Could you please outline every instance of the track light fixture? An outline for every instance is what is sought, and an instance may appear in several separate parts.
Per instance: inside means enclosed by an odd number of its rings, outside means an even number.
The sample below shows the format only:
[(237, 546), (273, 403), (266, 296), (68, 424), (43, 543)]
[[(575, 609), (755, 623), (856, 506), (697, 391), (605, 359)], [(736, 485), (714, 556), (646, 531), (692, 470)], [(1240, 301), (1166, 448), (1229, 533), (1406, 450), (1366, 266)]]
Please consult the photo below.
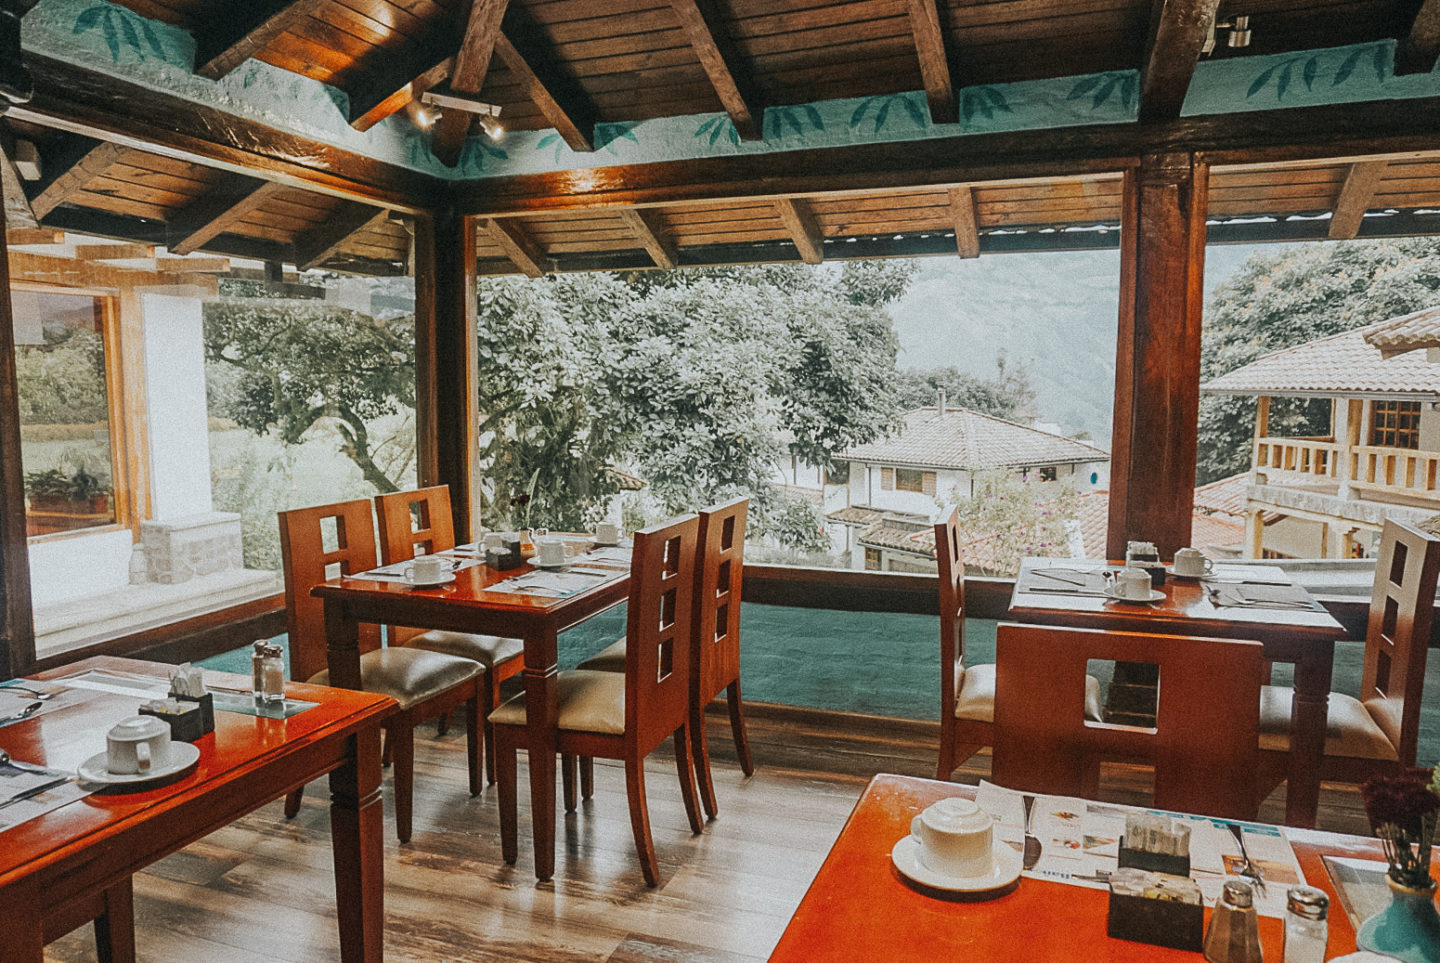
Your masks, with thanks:
[(498, 119), (501, 110), (499, 106), (449, 92), (439, 92), (431, 90), (424, 93), (421, 98), (422, 104), (447, 110), (458, 110), (478, 115), (480, 126), (491, 140), (498, 141), (504, 138), (505, 129)]
[(1217, 41), (1217, 30), (1229, 30), (1225, 45), (1234, 49), (1249, 47), (1251, 40), (1251, 32), (1249, 22), (1250, 16), (1235, 16), (1231, 21), (1219, 21), (1211, 25), (1202, 49), (1204, 56), (1212, 53)]

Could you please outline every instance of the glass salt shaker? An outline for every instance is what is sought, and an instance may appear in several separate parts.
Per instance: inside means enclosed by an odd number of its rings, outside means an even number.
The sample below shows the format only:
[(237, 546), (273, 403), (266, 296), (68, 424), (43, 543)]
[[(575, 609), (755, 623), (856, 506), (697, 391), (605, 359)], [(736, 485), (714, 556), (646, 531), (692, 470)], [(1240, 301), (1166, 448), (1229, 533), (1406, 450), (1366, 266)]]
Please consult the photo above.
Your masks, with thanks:
[(1221, 897), (1214, 908), (1204, 941), (1204, 959), (1210, 963), (1262, 963), (1263, 958), (1258, 933), (1258, 919), (1250, 886), (1238, 880), (1228, 880), (1223, 885)]
[(264, 639), (254, 641), (251, 659), (252, 667), (252, 692), (253, 698), (258, 705), (264, 701), (264, 681), (265, 651), (269, 643)]
[(1284, 963), (1323, 963), (1328, 939), (1327, 925), (1328, 895), (1316, 887), (1298, 885), (1287, 890), (1283, 952)]
[(282, 704), (285, 697), (285, 673), (282, 647), (277, 644), (267, 644), (264, 648), (262, 659), (262, 686), (256, 690), (261, 701), (268, 705)]

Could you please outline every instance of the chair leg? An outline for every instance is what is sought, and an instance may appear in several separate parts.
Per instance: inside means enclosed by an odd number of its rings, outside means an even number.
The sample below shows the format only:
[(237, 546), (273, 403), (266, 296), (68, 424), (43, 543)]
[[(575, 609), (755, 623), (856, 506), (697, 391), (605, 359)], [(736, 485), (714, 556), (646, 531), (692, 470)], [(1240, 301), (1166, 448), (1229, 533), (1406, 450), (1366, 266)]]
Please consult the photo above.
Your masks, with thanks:
[(588, 800), (593, 797), (594, 779), (594, 766), (592, 757), (582, 756), (579, 763), (581, 795), (582, 800)]
[(298, 813), (300, 808), (304, 790), (303, 785), (286, 795), (284, 803), (284, 814), (287, 819), (293, 819)]
[(571, 754), (561, 754), (561, 768), (564, 808), (566, 813), (574, 813), (577, 807), (576, 788), (576, 757)]
[(447, 735), (449, 726), (450, 714), (448, 710), (442, 713), (437, 717), (436, 728), (436, 734), (438, 738)]
[(500, 726), (493, 730), (492, 754), (495, 760), (497, 774), (499, 815), (501, 824), (502, 856), (505, 862), (512, 865), (516, 862), (518, 853), (518, 820), (517, 807), (518, 783), (517, 761), (518, 749), (516, 732), (512, 727)]
[(394, 752), (393, 741), (393, 731), (387, 727), (383, 733), (381, 761), (382, 767), (389, 767), (392, 765)]
[(948, 724), (948, 720), (941, 719), (941, 735), (936, 774), (935, 779), (942, 781), (949, 781), (956, 767), (955, 760), (955, 736), (953, 728)]
[(693, 833), (697, 834), (702, 831), (700, 812), (693, 775), (695, 761), (691, 753), (691, 739), (688, 722), (673, 733), (673, 743), (683, 799), (688, 819)]
[(481, 703), (484, 697), (483, 681), (477, 678), (477, 688), (472, 698), (466, 701), (464, 709), (465, 713), (467, 746), (467, 767), (470, 793), (472, 797), (478, 795), (482, 789), (481, 772), (483, 765), (483, 746), (481, 738)]
[(102, 894), (104, 912), (94, 920), (94, 931), (98, 963), (136, 963), (133, 905), (132, 877), (126, 876), (123, 880), (108, 888)]
[(386, 730), (388, 744), (393, 750), (393, 777), (396, 824), (399, 841), (403, 844), (411, 839), (412, 825), (414, 733), (411, 725), (397, 725)]
[(648, 886), (656, 886), (658, 882), (658, 866), (650, 830), (644, 780), (644, 759), (631, 756), (625, 760), (627, 795), (634, 838), (644, 877)]
[(494, 667), (482, 673), (483, 713), (483, 733), (485, 749), (485, 768), (487, 783), (492, 784), (496, 782), (496, 769), (494, 757), (494, 729), (489, 719), (490, 715), (499, 705), (500, 688), (499, 673)]
[(742, 706), (740, 682), (737, 677), (727, 688), (727, 698), (733, 735), (742, 771), (747, 777), (753, 775), (754, 767), (749, 746)]
[(696, 704), (692, 709), (689, 730), (690, 741), (694, 764), (694, 773), (701, 799), (707, 819), (713, 819), (718, 811), (711, 774), (705, 724), (705, 706)]

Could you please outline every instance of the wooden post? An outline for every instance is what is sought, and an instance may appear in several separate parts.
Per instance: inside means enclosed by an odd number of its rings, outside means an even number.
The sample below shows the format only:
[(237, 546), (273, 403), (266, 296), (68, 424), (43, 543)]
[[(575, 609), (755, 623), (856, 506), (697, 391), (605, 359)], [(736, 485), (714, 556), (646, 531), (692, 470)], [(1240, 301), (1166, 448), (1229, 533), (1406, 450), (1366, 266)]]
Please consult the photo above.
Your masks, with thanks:
[(478, 489), (475, 466), (478, 450), (475, 410), (476, 396), (476, 236), (472, 218), (443, 211), (416, 220), (415, 241), (416, 312), (416, 411), (419, 483), (423, 486), (445, 484), (449, 486), (457, 542), (472, 540), (478, 518)]
[(25, 500), (19, 417), (18, 381), (10, 283), (5, 235), (5, 214), (0, 204), (0, 451), (8, 454), (0, 460), (0, 672), (7, 678), (25, 673), (35, 663), (35, 644), (25, 511)]
[(1190, 542), (1196, 462), (1207, 171), (1206, 165), (1190, 154), (1143, 155), (1139, 168), (1124, 175), (1121, 233), (1121, 274), (1110, 507), (1107, 549), (1110, 558), (1123, 558), (1127, 539), (1153, 540), (1165, 559)]
[(1260, 462), (1260, 447), (1262, 440), (1268, 437), (1268, 432), (1270, 396), (1262, 396), (1257, 397), (1257, 411), (1252, 453), (1252, 481), (1259, 472)]
[(1245, 520), (1245, 542), (1246, 550), (1244, 558), (1263, 558), (1263, 543), (1264, 525), (1262, 512), (1256, 510), (1246, 511)]

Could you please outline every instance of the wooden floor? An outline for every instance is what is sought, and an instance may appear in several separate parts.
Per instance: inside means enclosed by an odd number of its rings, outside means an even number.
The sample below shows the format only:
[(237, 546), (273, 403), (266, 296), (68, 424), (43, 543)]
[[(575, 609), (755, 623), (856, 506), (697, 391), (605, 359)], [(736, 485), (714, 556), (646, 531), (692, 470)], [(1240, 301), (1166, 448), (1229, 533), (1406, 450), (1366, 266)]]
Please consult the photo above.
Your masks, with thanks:
[[(735, 767), (726, 724), (711, 724), (720, 815), (697, 837), (689, 832), (669, 751), (653, 755), (647, 766), (651, 821), (663, 880), (655, 890), (644, 886), (630, 836), (622, 768), (597, 760), (595, 798), (559, 823), (555, 880), (537, 885), (528, 848), (525, 769), (522, 761), (521, 860), (512, 868), (501, 861), (494, 787), (471, 800), (464, 792), (464, 742), (457, 732), (437, 739), (429, 728), (416, 742), (415, 836), (403, 848), (387, 833), (385, 959), (392, 961), (569, 961), (730, 963), (767, 958), (869, 777), (879, 770), (931, 776), (937, 740), (935, 724), (757, 708), (750, 722), (757, 774), (746, 780)], [(309, 963), (337, 959), (327, 808), (319, 791), (312, 791), (296, 820), (286, 822), (278, 802), (160, 862), (136, 878), (137, 949), (144, 963)], [(1322, 828), (1365, 833), (1357, 791), (1328, 786), (1322, 801)], [(1146, 778), (1136, 770), (1118, 767), (1105, 775), (1101, 795), (1116, 801), (1145, 802)], [(47, 947), (47, 962), (94, 961), (95, 954), (89, 926)], [(988, 756), (980, 755), (954, 779), (974, 783), (988, 774)], [(1283, 814), (1283, 789), (1265, 803), (1261, 817), (1273, 821)]]

